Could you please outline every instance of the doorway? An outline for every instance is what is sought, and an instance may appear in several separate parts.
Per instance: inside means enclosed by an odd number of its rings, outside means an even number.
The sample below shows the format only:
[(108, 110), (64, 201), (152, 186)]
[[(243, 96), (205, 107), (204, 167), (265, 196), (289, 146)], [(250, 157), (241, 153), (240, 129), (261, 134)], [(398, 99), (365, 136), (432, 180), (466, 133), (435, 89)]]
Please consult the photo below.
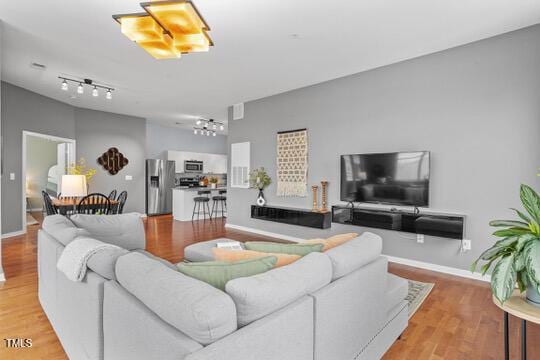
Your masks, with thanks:
[(26, 227), (37, 223), (37, 221), (31, 212), (43, 212), (43, 204), (42, 191), (46, 192), (52, 197), (57, 197), (61, 191), (61, 183), (62, 175), (67, 174), (70, 166), (75, 162), (76, 141), (74, 139), (62, 138), (45, 134), (26, 131), (23, 131), (22, 152), (22, 225), (23, 232), (28, 228)]

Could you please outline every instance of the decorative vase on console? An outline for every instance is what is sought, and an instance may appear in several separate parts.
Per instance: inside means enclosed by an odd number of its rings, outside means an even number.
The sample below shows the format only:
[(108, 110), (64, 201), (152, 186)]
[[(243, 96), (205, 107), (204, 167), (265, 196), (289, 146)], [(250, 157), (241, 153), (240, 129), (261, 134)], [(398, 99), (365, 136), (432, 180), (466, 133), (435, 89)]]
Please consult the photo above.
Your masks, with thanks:
[(271, 179), (268, 175), (265, 169), (263, 167), (250, 171), (250, 187), (259, 190), (259, 193), (256, 202), (257, 206), (266, 206), (266, 200), (264, 196), (263, 190), (271, 184)]

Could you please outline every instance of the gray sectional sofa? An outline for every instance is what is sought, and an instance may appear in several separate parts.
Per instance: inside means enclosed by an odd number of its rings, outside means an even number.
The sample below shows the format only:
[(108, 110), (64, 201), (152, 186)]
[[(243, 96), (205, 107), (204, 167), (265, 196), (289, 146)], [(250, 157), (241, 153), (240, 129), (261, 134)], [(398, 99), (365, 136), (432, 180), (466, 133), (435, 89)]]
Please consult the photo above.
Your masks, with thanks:
[[(39, 294), (42, 306), (70, 359), (141, 359), (210, 360), (224, 359), (244, 360), (259, 359), (302, 360), (379, 359), (407, 326), (408, 316), (406, 281), (387, 273), (387, 259), (381, 255), (382, 240), (376, 235), (368, 233), (324, 253), (312, 253), (289, 265), (250, 277), (234, 279), (227, 283), (225, 292), (176, 271), (173, 265), (144, 251), (144, 228), (137, 214), (124, 214), (113, 216), (75, 215), (71, 221), (59, 215), (47, 217), (38, 236)], [(88, 236), (121, 246), (124, 250), (100, 254), (88, 261), (88, 273), (82, 282), (69, 281), (55, 266), (65, 246), (78, 236)]]

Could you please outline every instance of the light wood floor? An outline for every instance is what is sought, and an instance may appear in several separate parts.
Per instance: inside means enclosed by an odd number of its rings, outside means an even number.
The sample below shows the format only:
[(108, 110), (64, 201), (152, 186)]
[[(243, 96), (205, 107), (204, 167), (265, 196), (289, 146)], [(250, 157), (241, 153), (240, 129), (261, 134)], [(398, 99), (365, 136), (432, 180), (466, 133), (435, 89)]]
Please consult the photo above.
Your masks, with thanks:
[[(502, 312), (492, 304), (488, 284), (396, 264), (390, 264), (390, 271), (405, 278), (435, 283), (434, 289), (421, 307), (409, 322), (408, 328), (387, 353), (383, 359), (502, 359)], [(39, 303), (37, 295), (37, 232), (39, 224), (28, 227), (28, 234), (3, 240), (2, 253), (2, 262), (8, 280), (0, 285), (0, 359), (63, 359), (67, 358)], [(145, 223), (148, 245), (146, 250), (173, 262), (182, 260), (184, 247), (192, 243), (220, 237), (226, 237), (243, 241), (250, 239), (264, 240), (268, 238), (225, 229), (223, 221), (176, 222), (169, 216), (149, 218)], [(540, 331), (537, 325), (528, 325), (528, 359), (540, 359)], [(32, 338), (34, 347), (18, 349), (6, 349), (3, 338)], [(519, 321), (510, 318), (512, 359), (519, 359), (518, 327)], [(35, 214), (36, 219), (41, 220), (40, 214)]]

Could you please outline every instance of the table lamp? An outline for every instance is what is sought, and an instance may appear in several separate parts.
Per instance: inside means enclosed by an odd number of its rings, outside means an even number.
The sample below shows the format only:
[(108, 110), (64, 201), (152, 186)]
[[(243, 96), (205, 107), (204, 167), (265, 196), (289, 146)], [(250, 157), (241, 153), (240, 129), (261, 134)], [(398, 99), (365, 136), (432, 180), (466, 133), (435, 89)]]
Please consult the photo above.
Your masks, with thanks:
[(62, 175), (61, 189), (62, 197), (82, 197), (87, 195), (87, 190), (86, 175)]

